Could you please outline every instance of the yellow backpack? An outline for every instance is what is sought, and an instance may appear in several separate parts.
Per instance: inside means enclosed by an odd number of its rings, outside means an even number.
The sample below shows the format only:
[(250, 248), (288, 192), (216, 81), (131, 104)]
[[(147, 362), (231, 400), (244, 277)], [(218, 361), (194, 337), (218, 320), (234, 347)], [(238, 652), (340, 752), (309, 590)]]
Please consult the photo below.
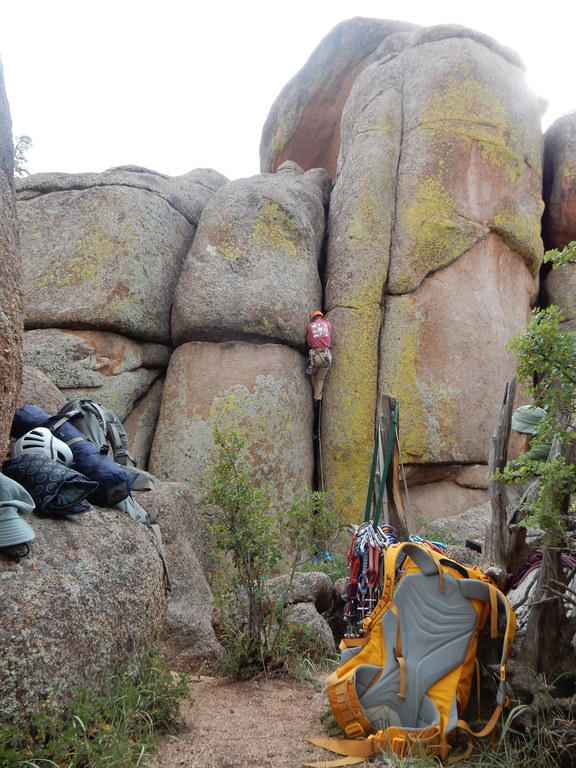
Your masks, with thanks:
[[(311, 766), (342, 765), (364, 762), (369, 755), (385, 752), (404, 757), (434, 756), (445, 761), (451, 749), (450, 742), (459, 730), (481, 738), (491, 732), (506, 702), (505, 669), (515, 631), (516, 619), (508, 601), (492, 580), (478, 569), (461, 565), (424, 543), (403, 542), (389, 546), (383, 553), (382, 595), (374, 609), (363, 623), (363, 637), (341, 641), (341, 665), (327, 680), (329, 701), (336, 719), (347, 735), (348, 739), (309, 739), (312, 743), (346, 756), (332, 762), (307, 763)], [(496, 698), (497, 705), (488, 723), (481, 731), (474, 733), (460, 716), (468, 701), (475, 668), (478, 633), (490, 618), (491, 637), (498, 637), (498, 606), (504, 610), (506, 621), (500, 665), (500, 680)]]

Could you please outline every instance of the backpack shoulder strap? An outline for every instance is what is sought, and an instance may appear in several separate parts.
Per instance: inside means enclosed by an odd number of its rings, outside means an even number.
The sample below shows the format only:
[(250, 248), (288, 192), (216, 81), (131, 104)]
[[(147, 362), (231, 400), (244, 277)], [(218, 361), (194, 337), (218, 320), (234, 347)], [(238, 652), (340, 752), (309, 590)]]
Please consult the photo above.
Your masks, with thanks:
[(107, 432), (113, 451), (114, 459), (121, 464), (126, 464), (129, 459), (134, 465), (136, 461), (130, 456), (122, 438), (115, 420), (108, 419), (106, 422)]
[(428, 576), (436, 574), (442, 579), (442, 568), (437, 559), (436, 553), (419, 544), (411, 542), (402, 542), (388, 547), (384, 556), (384, 567), (382, 593), (380, 600), (372, 612), (365, 620), (363, 626), (367, 633), (373, 624), (378, 621), (382, 614), (387, 608), (388, 603), (392, 600), (397, 581), (397, 575), (399, 567), (407, 555), (414, 562), (421, 572)]
[(97, 414), (112, 450), (112, 454), (115, 461), (122, 465), (126, 465), (130, 462), (134, 466), (136, 466), (136, 461), (129, 453), (127, 449), (128, 441), (123, 426), (116, 414), (108, 408), (91, 400), (90, 405)]
[[(70, 408), (71, 403), (69, 403), (59, 411), (54, 422), (50, 420), (49, 429), (54, 433), (65, 423), (84, 413), (80, 408)], [(69, 446), (77, 442), (89, 439), (88, 437), (83, 434), (65, 441)]]
[(131, 480), (131, 489), (137, 491), (146, 491), (154, 489), (154, 476), (144, 470), (128, 465), (123, 465), (122, 467), (129, 476)]
[(128, 441), (122, 425), (119, 419), (113, 411), (99, 403), (89, 398), (79, 398), (70, 402), (65, 408), (74, 407), (68, 418), (89, 413), (97, 419), (105, 439), (110, 447), (112, 459), (123, 466), (136, 466), (137, 462), (134, 457), (130, 455), (127, 449)]

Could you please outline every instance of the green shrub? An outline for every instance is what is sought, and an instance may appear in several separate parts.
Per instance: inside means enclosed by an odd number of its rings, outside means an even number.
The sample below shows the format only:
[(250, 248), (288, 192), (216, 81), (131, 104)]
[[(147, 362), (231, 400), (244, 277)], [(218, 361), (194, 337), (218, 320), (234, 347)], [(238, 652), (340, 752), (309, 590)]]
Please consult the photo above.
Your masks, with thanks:
[[(214, 433), (219, 456), (211, 474), (209, 493), (205, 497), (207, 523), (213, 545), (224, 556), (220, 565), (220, 588), (214, 593), (220, 616), (220, 640), (225, 650), (221, 663), (221, 672), (247, 680), (262, 673), (267, 675), (285, 673), (294, 659), (302, 652), (301, 645), (295, 644), (293, 635), (285, 626), (283, 596), (290, 590), (296, 570), (314, 562), (315, 557), (326, 550), (328, 540), (338, 530), (340, 519), (337, 513), (329, 507), (327, 494), (304, 489), (286, 510), (273, 510), (268, 489), (255, 486), (245, 463), (246, 441), (234, 431), (226, 436), (216, 427)], [(269, 579), (285, 572), (289, 575), (280, 594), (269, 586)]]
[[(517, 375), (519, 382), (524, 384), (533, 404), (542, 408), (545, 412), (533, 440), (535, 444), (551, 444), (555, 455), (548, 461), (533, 461), (524, 453), (514, 463), (514, 469), (507, 467), (492, 478), (510, 483), (535, 478), (539, 480), (534, 496), (523, 506), (529, 515), (522, 525), (539, 528), (546, 532), (545, 546), (560, 548), (572, 546), (572, 531), (576, 509), (569, 498), (576, 484), (576, 466), (573, 459), (576, 448), (576, 434), (574, 430), (573, 418), (576, 406), (576, 334), (565, 326), (565, 319), (559, 306), (551, 305), (545, 308), (535, 308), (525, 330), (508, 341), (504, 349), (518, 357)], [(554, 249), (545, 253), (544, 261), (552, 264), (553, 269), (576, 263), (576, 242), (571, 242), (561, 251)]]
[(180, 725), (180, 701), (190, 699), (187, 676), (181, 675), (173, 676), (165, 663), (158, 655), (153, 647), (140, 665), (131, 665), (111, 678), (106, 684), (103, 692), (98, 695), (84, 688), (80, 689), (77, 696), (67, 705), (64, 712), (48, 712), (35, 714), (26, 723), (16, 726), (0, 725), (0, 764), (5, 768), (119, 768), (132, 768), (138, 766), (155, 766), (150, 755), (159, 733), (174, 731)]

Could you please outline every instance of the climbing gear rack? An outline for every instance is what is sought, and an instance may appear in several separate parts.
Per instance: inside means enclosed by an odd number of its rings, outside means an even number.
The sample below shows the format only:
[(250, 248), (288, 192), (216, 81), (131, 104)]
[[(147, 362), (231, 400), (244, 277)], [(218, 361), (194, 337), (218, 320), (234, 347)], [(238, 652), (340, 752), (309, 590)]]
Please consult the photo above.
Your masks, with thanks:
[(390, 545), (397, 542), (397, 537), (395, 529), (388, 525), (374, 527), (372, 521), (368, 521), (357, 527), (353, 535), (347, 559), (347, 563), (350, 569), (348, 584), (347, 601), (344, 617), (344, 621), (347, 626), (344, 634), (345, 638), (358, 638), (364, 636), (363, 622), (373, 610), (381, 597), (383, 580), (383, 554)]
[(352, 526), (352, 538), (347, 558), (347, 564), (350, 569), (344, 618), (346, 626), (344, 637), (348, 639), (360, 638), (364, 635), (363, 623), (379, 601), (382, 593), (384, 553), (391, 544), (397, 543), (399, 539), (396, 527), (391, 524), (387, 490), (387, 482), (395, 447), (397, 451), (397, 428), (399, 412), (397, 401), (390, 401), (390, 418), (388, 423), (381, 417), (376, 432), (365, 509), (364, 522), (359, 526)]

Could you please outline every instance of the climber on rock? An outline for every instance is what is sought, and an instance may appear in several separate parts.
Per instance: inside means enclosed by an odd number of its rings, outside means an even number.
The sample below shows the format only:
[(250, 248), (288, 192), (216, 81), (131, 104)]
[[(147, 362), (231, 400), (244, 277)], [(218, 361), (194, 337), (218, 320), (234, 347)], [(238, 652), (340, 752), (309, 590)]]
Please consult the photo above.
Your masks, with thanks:
[(331, 340), (332, 326), (321, 311), (313, 311), (311, 321), (307, 326), (307, 340), (309, 349), (308, 364), (306, 370), (312, 377), (313, 392), (314, 400), (318, 401), (322, 400), (324, 381), (332, 363)]

